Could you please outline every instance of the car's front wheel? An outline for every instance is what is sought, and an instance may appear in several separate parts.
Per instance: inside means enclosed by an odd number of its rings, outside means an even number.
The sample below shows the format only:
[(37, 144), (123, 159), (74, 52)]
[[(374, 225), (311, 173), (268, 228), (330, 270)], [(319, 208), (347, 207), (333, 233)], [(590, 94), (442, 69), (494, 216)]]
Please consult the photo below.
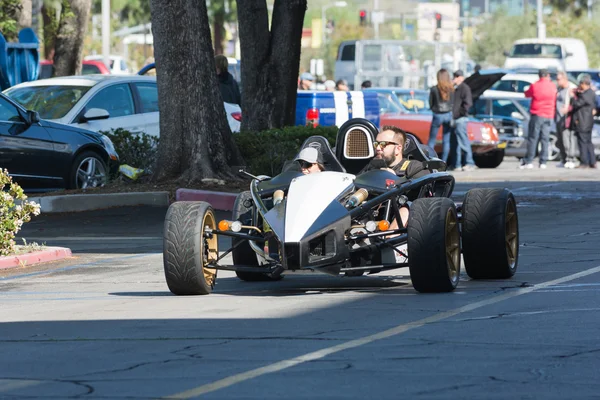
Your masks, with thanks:
[(74, 159), (70, 176), (69, 189), (84, 189), (104, 186), (108, 181), (108, 168), (106, 162), (102, 159), (100, 155), (94, 152), (88, 151), (80, 154)]
[(218, 259), (218, 236), (211, 232), (217, 229), (216, 215), (210, 204), (205, 202), (194, 202), (180, 201), (172, 204), (167, 211), (164, 224), (163, 251), (163, 262), (166, 281), (170, 291), (177, 295), (204, 295), (212, 292), (217, 275), (217, 270), (210, 265)]

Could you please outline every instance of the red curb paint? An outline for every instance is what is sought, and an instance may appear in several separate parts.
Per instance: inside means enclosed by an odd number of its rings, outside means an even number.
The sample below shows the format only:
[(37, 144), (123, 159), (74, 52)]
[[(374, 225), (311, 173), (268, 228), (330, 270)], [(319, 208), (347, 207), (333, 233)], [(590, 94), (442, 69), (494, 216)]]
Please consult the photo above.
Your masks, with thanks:
[(176, 201), (204, 201), (210, 203), (214, 209), (225, 211), (233, 211), (234, 202), (238, 195), (237, 193), (218, 192), (212, 191), (189, 189), (181, 188), (176, 190)]
[(29, 253), (13, 256), (4, 256), (0, 257), (0, 269), (5, 269), (14, 268), (22, 266), (29, 266), (47, 262), (54, 261), (70, 257), (72, 256), (71, 250), (69, 248), (57, 247), (48, 247), (46, 249)]

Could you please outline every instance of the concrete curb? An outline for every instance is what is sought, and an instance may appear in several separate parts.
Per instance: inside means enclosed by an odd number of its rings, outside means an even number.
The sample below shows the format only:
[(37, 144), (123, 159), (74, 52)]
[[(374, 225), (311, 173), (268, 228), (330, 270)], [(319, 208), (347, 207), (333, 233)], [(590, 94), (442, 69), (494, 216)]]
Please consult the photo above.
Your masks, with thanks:
[(41, 213), (50, 213), (73, 212), (96, 210), (115, 207), (145, 205), (150, 206), (167, 206), (170, 204), (169, 199), (169, 192), (145, 192), (123, 193), (99, 194), (64, 195), (37, 197), (29, 197), (28, 200), (41, 204)]
[(181, 188), (176, 190), (176, 201), (202, 201), (209, 202), (214, 209), (224, 211), (232, 211), (236, 199), (239, 193), (219, 192)]
[(48, 247), (43, 250), (33, 252), (14, 256), (6, 256), (0, 257), (0, 270), (14, 268), (22, 266), (29, 266), (41, 263), (58, 260), (71, 257), (72, 255), (70, 248), (56, 247)]

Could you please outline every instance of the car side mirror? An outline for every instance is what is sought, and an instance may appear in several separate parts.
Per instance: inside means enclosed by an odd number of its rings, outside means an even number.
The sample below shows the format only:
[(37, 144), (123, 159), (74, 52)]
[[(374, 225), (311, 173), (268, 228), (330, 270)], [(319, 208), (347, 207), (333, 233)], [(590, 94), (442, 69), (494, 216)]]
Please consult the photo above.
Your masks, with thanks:
[(38, 112), (31, 110), (27, 110), (27, 119), (30, 125), (31, 124), (39, 123), (40, 121), (41, 120)]
[(83, 116), (81, 118), (81, 122), (84, 122), (96, 120), (108, 119), (110, 116), (109, 112), (107, 110), (98, 108), (92, 108), (88, 110), (87, 110)]
[(574, 54), (571, 52), (567, 52), (566, 55), (566, 57), (572, 57)]
[(520, 113), (516, 111), (514, 111), (511, 113), (511, 117), (516, 119), (523, 120), (524, 118), (524, 116)]
[(504, 56), (509, 57), (510, 55), (511, 54), (507, 51), (504, 51), (503, 54)]

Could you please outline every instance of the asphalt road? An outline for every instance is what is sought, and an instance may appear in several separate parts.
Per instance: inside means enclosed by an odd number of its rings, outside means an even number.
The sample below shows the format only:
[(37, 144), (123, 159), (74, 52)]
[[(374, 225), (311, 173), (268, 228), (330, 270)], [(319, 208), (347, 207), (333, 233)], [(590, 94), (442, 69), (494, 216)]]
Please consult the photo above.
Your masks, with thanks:
[(85, 213), (41, 216), (25, 227), (23, 237), (52, 245), (66, 245), (74, 249), (74, 259), (47, 265), (0, 272), (0, 399), (54, 399), (77, 398), (111, 399), (182, 398), (237, 399), (335, 399), (462, 398), (483, 399), (528, 398), (551, 399), (598, 398), (600, 386), (597, 380), (600, 331), (600, 257), (599, 248), (600, 182), (592, 173), (573, 181), (561, 181), (564, 171), (528, 171), (527, 180), (497, 183), (457, 183), (455, 191), (457, 201), (471, 186), (507, 186), (513, 190), (519, 203), (521, 241), (519, 267), (514, 279), (503, 281), (471, 281), (463, 274), (458, 290), (448, 294), (418, 295), (411, 286), (406, 268), (361, 278), (337, 278), (319, 275), (290, 275), (278, 283), (248, 283), (239, 281), (232, 273), (220, 273), (213, 295), (177, 298), (167, 290), (162, 269), (162, 225), (165, 208), (127, 208)]

